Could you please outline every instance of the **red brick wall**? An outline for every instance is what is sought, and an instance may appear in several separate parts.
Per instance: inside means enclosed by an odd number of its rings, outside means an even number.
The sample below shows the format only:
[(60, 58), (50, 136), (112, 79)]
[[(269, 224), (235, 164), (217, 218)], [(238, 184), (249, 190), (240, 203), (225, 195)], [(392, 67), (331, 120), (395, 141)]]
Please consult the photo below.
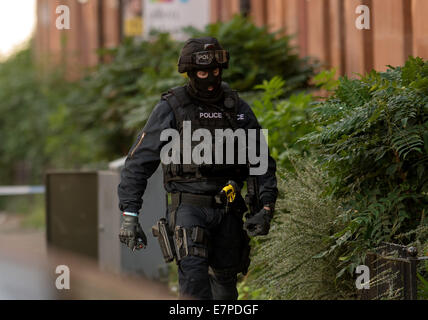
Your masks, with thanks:
[(413, 54), (416, 56), (420, 56), (428, 59), (428, 5), (428, 1), (424, 0), (413, 0), (411, 9), (412, 21), (412, 44)]
[[(81, 76), (85, 68), (94, 66), (99, 62), (99, 58), (96, 52), (100, 47), (116, 47), (120, 40), (119, 11), (119, 0), (90, 0), (84, 3), (74, 0), (37, 0), (38, 10), (38, 21), (35, 41), (36, 45), (36, 55), (40, 62), (49, 67), (55, 68), (60, 64), (66, 68), (69, 79), (75, 79)], [(56, 27), (56, 20), (58, 15), (55, 11), (58, 5), (67, 5), (70, 9), (70, 30), (58, 30)], [(48, 12), (48, 17), (42, 18), (42, 11)]]
[[(257, 25), (268, 25), (271, 31), (285, 28), (287, 33), (297, 35), (293, 43), (299, 47), (301, 56), (311, 55), (321, 60), (327, 66), (336, 67), (340, 73), (355, 77), (355, 73), (364, 73), (374, 68), (378, 70), (385, 70), (387, 64), (396, 65), (402, 65), (409, 55), (420, 56), (428, 60), (428, 20), (426, 16), (428, 12), (428, 0), (251, 0), (252, 7), (251, 16)], [(371, 30), (359, 30), (354, 26), (358, 15), (355, 11), (358, 5), (367, 5), (370, 9), (371, 17)], [(218, 0), (212, 0), (214, 4)]]
[(373, 44), (374, 62), (374, 68), (377, 70), (385, 70), (387, 65), (400, 65), (406, 60), (408, 56), (412, 54), (413, 49), (411, 43), (412, 39), (411, 24), (411, 0), (376, 0), (372, 2), (373, 10), (373, 26), (374, 40)]
[[(296, 35), (292, 43), (298, 47), (302, 56), (311, 55), (321, 60), (327, 67), (336, 67), (340, 73), (352, 76), (356, 73), (363, 73), (372, 69), (384, 70), (386, 65), (402, 65), (409, 55), (415, 55), (428, 59), (428, 0), (251, 0), (251, 17), (258, 26), (266, 25), (272, 31), (285, 29), (288, 34)], [(68, 68), (71, 79), (81, 75), (81, 66), (86, 67), (95, 65), (99, 61), (95, 51), (100, 47), (115, 47), (120, 41), (119, 0), (89, 0), (84, 5), (76, 0), (38, 0), (38, 11), (39, 21), (36, 34), (37, 59), (44, 64), (54, 65), (61, 62)], [(211, 0), (211, 21), (227, 21), (240, 11), (240, 0)], [(56, 15), (55, 8), (61, 4), (67, 4), (71, 10), (71, 30), (58, 31), (55, 27)], [(356, 7), (361, 4), (368, 5), (371, 10), (371, 30), (359, 30), (354, 26), (358, 16), (355, 12)], [(43, 5), (49, 7), (47, 22), (41, 18)]]

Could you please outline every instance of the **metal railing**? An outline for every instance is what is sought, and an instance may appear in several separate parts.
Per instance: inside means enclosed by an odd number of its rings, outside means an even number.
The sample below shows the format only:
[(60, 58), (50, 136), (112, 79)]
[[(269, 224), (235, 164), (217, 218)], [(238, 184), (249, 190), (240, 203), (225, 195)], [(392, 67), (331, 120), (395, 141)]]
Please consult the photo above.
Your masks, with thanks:
[(361, 291), (360, 298), (364, 300), (381, 299), (392, 299), (417, 300), (417, 266), (420, 261), (428, 261), (428, 256), (418, 257), (418, 250), (414, 247), (410, 247), (389, 243), (383, 243), (380, 247), (367, 255), (365, 264), (370, 268), (370, 289)]

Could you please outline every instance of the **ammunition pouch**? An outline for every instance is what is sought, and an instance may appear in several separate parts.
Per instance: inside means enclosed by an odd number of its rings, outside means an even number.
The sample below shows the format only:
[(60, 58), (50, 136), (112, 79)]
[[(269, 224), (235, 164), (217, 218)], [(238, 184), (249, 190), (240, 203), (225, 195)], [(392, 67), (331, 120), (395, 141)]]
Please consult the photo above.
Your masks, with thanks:
[(208, 243), (208, 238), (205, 229), (202, 228), (198, 226), (191, 228), (191, 231), (190, 236), (192, 241), (192, 245), (189, 249), (189, 255), (202, 257), (207, 259), (208, 255), (208, 251), (207, 247)]
[(174, 236), (174, 241), (176, 253), (176, 258), (177, 262), (181, 261), (183, 258), (189, 255), (188, 246), (187, 235), (187, 231), (184, 227), (176, 226)]
[[(171, 235), (166, 219), (162, 218), (159, 221), (156, 226), (152, 226), (152, 233), (158, 240), (165, 262), (168, 263), (172, 262), (175, 258), (177, 263), (187, 256), (191, 255), (194, 256), (198, 256), (206, 258), (208, 257), (207, 242), (207, 237), (204, 229), (198, 226), (190, 228), (187, 228), (176, 226), (173, 234)], [(189, 240), (191, 240), (191, 245), (189, 245)], [(201, 248), (200, 245), (204, 245)]]
[(176, 252), (177, 263), (187, 256), (197, 256), (207, 258), (208, 254), (207, 243), (208, 243), (206, 233), (204, 229), (198, 226), (190, 228), (186, 228), (177, 226), (175, 230), (174, 240)]

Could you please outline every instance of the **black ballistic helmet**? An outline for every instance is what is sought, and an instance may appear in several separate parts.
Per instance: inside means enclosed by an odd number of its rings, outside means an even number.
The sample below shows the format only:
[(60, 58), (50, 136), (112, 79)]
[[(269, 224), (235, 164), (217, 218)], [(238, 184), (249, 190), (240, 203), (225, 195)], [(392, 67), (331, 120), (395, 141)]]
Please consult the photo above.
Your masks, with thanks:
[(181, 74), (192, 70), (199, 69), (213, 68), (217, 67), (227, 69), (229, 64), (229, 52), (223, 49), (216, 38), (210, 37), (202, 37), (204, 38), (188, 39), (182, 49), (178, 64), (178, 70)]

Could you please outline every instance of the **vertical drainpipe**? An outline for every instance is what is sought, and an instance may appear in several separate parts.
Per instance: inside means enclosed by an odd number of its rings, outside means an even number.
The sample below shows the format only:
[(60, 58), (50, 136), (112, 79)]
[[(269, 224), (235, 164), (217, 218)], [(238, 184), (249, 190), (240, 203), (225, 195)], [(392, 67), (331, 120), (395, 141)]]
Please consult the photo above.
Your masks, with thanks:
[(119, 6), (118, 12), (118, 16), (119, 34), (119, 42), (121, 43), (123, 39), (123, 23), (124, 5), (124, 1), (122, 0), (118, 0)]
[(308, 10), (306, 1), (299, 1), (298, 4), (298, 39), (300, 51), (300, 57), (304, 57), (308, 55), (308, 14), (307, 10)]
[(339, 36), (340, 42), (339, 40), (340, 48), (340, 57), (341, 75), (345, 75), (346, 73), (346, 49), (345, 45), (346, 41), (346, 27), (345, 14), (345, 10), (343, 1), (338, 1), (339, 23)]
[[(372, 70), (374, 66), (374, 28), (373, 23), (374, 23), (372, 10), (370, 10), (370, 14), (371, 28), (370, 30), (362, 30), (363, 34), (364, 59), (364, 69), (366, 69), (362, 72), (368, 72)], [(363, 0), (361, 4), (368, 6), (370, 9), (373, 8), (372, 3), (373, 0)]]
[(248, 17), (249, 13), (250, 15), (251, 8), (251, 4), (250, 0), (240, 0), (240, 12), (244, 17)]
[(327, 63), (329, 68), (333, 67), (332, 66), (332, 60), (331, 39), (331, 34), (330, 23), (328, 23), (330, 18), (330, 13), (331, 5), (330, 0), (324, 0), (323, 5), (323, 11), (322, 13), (323, 17), (322, 21), (323, 25), (324, 39), (324, 44), (325, 60)]
[[(102, 49), (104, 45), (104, 11), (103, 4), (104, 4), (103, 0), (98, 0), (97, 5), (97, 9), (98, 23), (97, 27), (98, 31), (98, 40), (97, 38), (98, 43), (97, 45), (98, 49)], [(99, 58), (100, 62), (103, 62), (104, 59), (102, 55)]]
[(403, 8), (404, 24), (403, 23), (404, 31), (404, 35), (405, 39), (404, 46), (404, 56), (405, 60), (407, 60), (409, 56), (413, 55), (413, 36), (412, 38), (413, 33), (412, 16), (412, 11), (411, 9), (412, 5), (411, 0), (402, 0), (403, 4), (402, 3)]

